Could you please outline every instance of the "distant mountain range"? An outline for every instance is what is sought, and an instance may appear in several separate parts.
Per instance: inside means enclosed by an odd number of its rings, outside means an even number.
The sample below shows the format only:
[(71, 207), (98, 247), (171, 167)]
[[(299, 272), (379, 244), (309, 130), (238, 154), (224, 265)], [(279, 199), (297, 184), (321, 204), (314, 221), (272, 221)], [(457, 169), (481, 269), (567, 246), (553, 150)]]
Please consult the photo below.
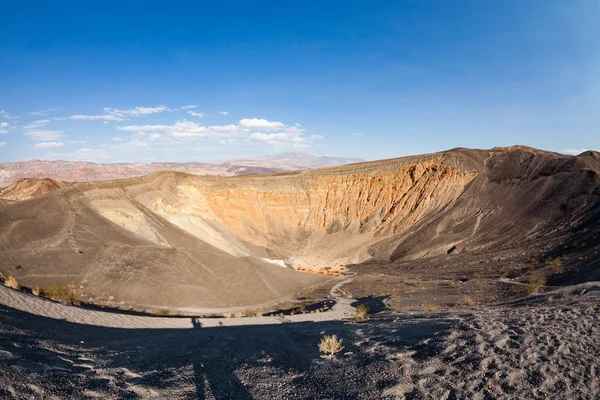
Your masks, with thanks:
[(357, 158), (334, 157), (328, 156), (314, 156), (307, 154), (294, 152), (280, 154), (254, 158), (233, 160), (226, 162), (227, 165), (247, 166), (251, 166), (267, 168), (272, 168), (284, 170), (313, 169), (331, 167), (355, 163), (364, 162), (365, 160)]
[(293, 170), (319, 168), (336, 166), (363, 161), (357, 158), (318, 156), (300, 153), (286, 153), (276, 155), (254, 158), (225, 161), (221, 163), (209, 163), (193, 162), (181, 163), (173, 162), (100, 164), (76, 161), (46, 161), (36, 160), (13, 162), (0, 162), (0, 187), (9, 185), (21, 178), (48, 178), (72, 182), (81, 181), (94, 181), (126, 178), (144, 175), (161, 170), (170, 170), (199, 175), (221, 175), (225, 176), (274, 173)]

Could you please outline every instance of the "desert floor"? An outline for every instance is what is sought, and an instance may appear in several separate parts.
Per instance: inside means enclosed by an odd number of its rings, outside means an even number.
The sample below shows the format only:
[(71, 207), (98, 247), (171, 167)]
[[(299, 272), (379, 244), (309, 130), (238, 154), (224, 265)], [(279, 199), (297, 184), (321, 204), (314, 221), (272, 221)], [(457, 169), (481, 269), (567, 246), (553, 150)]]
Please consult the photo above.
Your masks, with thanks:
[[(598, 356), (600, 352), (600, 283), (588, 283), (505, 303), (459, 309), (449, 312), (380, 312), (365, 323), (355, 324), (346, 320), (254, 325), (251, 318), (245, 318), (247, 325), (206, 327), (190, 319), (180, 327), (168, 327), (178, 319), (153, 317), (150, 326), (134, 328), (129, 320), (135, 316), (120, 315), (112, 319), (124, 327), (107, 327), (92, 318), (82, 324), (23, 311), (4, 305), (0, 307), (0, 398), (93, 398), (294, 399), (453, 398), (562, 398), (597, 398), (600, 389)], [(324, 334), (335, 334), (343, 339), (344, 350), (334, 359), (321, 358), (317, 345)], [(23, 302), (45, 302), (50, 310), (60, 307), (80, 310), (19, 293), (32, 299)], [(17, 292), (1, 287), (0, 297), (7, 304), (7, 293)]]

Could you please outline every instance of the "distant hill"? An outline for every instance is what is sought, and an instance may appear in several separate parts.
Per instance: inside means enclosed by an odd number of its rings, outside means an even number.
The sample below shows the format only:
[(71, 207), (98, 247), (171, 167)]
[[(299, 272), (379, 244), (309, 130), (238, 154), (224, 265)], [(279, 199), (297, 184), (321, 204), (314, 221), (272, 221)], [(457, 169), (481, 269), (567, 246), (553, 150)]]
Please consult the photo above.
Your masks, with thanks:
[(168, 170), (188, 173), (198, 175), (214, 175), (231, 176), (255, 174), (266, 174), (299, 169), (309, 169), (343, 165), (362, 161), (359, 159), (338, 157), (316, 156), (300, 153), (285, 153), (266, 157), (243, 160), (230, 160), (219, 163), (188, 162), (184, 163), (173, 162), (100, 164), (76, 161), (48, 161), (34, 160), (15, 162), (0, 162), (0, 187), (9, 185), (23, 178), (45, 179), (46, 178), (71, 182), (108, 180), (126, 178), (145, 175), (162, 170)]
[(257, 166), (287, 170), (310, 169), (322, 168), (338, 166), (354, 163), (364, 162), (365, 160), (357, 158), (352, 158), (325, 156), (315, 156), (303, 153), (293, 152), (279, 154), (255, 158), (232, 160), (225, 163), (229, 165)]

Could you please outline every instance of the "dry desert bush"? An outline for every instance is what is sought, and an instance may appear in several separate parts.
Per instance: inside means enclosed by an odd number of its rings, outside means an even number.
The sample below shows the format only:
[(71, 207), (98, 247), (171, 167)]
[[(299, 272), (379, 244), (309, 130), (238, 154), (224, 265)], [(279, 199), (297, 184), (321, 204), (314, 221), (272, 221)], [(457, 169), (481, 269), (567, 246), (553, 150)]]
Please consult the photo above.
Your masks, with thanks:
[(0, 273), (0, 282), (6, 286), (15, 289), (19, 289), (20, 285), (16, 279), (12, 274), (8, 273), (4, 274)]
[(546, 282), (546, 278), (540, 275), (532, 275), (529, 280), (529, 283), (523, 286), (521, 293), (523, 297), (531, 296), (532, 295), (539, 294), (541, 289), (545, 286)]
[(356, 311), (354, 315), (352, 317), (352, 322), (357, 323), (359, 323), (367, 321), (370, 317), (369, 311), (369, 307), (367, 305), (363, 304), (356, 307)]
[(549, 258), (545, 261), (551, 266), (553, 274), (559, 274), (563, 272), (564, 270), (562, 261), (559, 259), (555, 259)]
[(262, 316), (262, 313), (260, 311), (256, 310), (246, 310), (244, 311), (243, 312), (243, 316), (246, 317), (258, 317)]
[(439, 310), (439, 306), (435, 304), (431, 303), (427, 303), (426, 302), (425, 307), (429, 312), (435, 312)]
[(54, 282), (47, 285), (41, 290), (40, 294), (48, 298), (69, 304), (73, 304), (75, 305), (80, 303), (80, 297), (79, 292), (77, 288), (74, 284), (63, 285), (59, 283)]
[(473, 299), (469, 296), (463, 296), (461, 300), (462, 304), (465, 306), (473, 306), (475, 303)]
[(329, 357), (333, 357), (337, 353), (344, 349), (342, 345), (343, 339), (338, 339), (336, 335), (325, 335), (321, 340), (319, 344), (319, 351)]

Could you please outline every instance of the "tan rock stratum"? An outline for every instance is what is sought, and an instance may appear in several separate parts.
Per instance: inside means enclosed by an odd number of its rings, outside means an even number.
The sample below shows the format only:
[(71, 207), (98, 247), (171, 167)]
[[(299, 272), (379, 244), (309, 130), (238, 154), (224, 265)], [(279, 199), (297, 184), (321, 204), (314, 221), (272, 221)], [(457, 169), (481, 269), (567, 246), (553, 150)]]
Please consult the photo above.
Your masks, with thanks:
[[(143, 177), (101, 182), (73, 183), (36, 198), (0, 207), (0, 271), (22, 266), (14, 273), (23, 284), (40, 286), (51, 281), (76, 282), (89, 298), (108, 298), (134, 305), (214, 308), (258, 304), (285, 297), (324, 280), (323, 276), (298, 272), (262, 260), (279, 259), (298, 269), (332, 268), (373, 259), (382, 261), (440, 256), (456, 245), (457, 251), (479, 251), (537, 242), (561, 229), (596, 216), (600, 197), (600, 157), (594, 151), (573, 157), (518, 146), (488, 150), (457, 149), (439, 153), (305, 171), (265, 175), (223, 177), (190, 175), (178, 172), (158, 172)], [(1, 198), (11, 200), (10, 189)]]

